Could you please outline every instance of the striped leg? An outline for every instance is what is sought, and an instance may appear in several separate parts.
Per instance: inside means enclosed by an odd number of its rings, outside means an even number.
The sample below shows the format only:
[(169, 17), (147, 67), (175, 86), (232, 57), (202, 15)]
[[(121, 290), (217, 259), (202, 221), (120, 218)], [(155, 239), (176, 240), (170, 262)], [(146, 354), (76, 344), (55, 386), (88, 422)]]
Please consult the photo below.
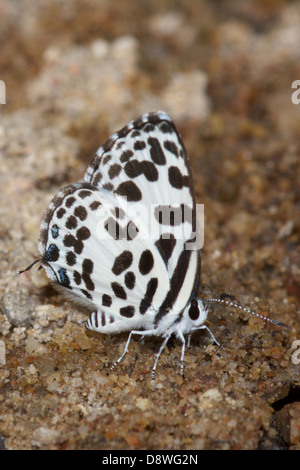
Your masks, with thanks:
[(157, 354), (156, 358), (152, 371), (152, 380), (155, 380), (155, 374), (156, 368), (158, 361), (159, 358), (169, 339), (171, 335), (171, 334), (167, 336), (166, 336)]

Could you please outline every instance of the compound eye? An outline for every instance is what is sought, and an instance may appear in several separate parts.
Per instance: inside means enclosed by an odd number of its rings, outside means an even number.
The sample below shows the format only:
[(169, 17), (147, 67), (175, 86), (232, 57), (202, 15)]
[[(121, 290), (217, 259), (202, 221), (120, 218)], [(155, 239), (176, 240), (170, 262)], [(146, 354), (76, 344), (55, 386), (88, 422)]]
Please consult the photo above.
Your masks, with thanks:
[(198, 305), (198, 302), (195, 300), (194, 299), (191, 303), (190, 307), (188, 311), (188, 314), (191, 320), (195, 321), (196, 320), (199, 318), (200, 313)]

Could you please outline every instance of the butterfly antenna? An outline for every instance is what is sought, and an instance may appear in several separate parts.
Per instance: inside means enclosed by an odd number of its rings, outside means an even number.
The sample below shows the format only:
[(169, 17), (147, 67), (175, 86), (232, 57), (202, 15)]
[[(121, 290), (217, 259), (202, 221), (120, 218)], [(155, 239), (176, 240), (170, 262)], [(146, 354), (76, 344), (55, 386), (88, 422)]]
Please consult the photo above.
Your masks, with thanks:
[[(29, 270), (37, 263), (41, 261), (40, 259), (37, 259), (26, 268), (23, 270), (18, 271), (15, 273), (19, 274), (23, 273)], [(39, 269), (43, 266), (41, 266), (37, 269)]]
[(277, 321), (257, 313), (245, 307), (239, 305), (230, 301), (227, 301), (223, 299), (207, 298), (209, 299), (204, 299), (206, 303), (207, 302), (216, 302), (228, 305), (229, 306), (237, 308), (246, 312), (247, 313), (269, 322), (273, 324), (287, 328), (291, 328), (289, 326), (282, 322)]

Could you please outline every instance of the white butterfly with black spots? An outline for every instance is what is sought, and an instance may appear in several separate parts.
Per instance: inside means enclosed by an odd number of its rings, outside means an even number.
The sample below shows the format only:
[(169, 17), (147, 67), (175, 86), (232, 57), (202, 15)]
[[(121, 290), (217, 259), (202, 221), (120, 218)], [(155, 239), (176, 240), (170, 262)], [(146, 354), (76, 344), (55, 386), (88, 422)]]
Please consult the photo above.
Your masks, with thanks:
[(42, 265), (51, 281), (68, 295), (91, 308), (92, 312), (87, 323), (87, 329), (109, 334), (130, 331), (124, 352), (113, 367), (119, 362), (127, 351), (132, 334), (160, 336), (164, 339), (156, 358), (152, 373), (154, 378), (157, 361), (171, 335), (175, 334), (182, 342), (181, 366), (182, 370), (185, 347), (185, 335), (206, 327), (207, 310), (197, 296), (200, 278), (200, 250), (196, 247), (197, 229), (196, 205), (192, 177), (188, 158), (180, 136), (170, 117), (162, 111), (144, 114), (111, 136), (104, 146), (99, 148), (87, 170), (83, 180), (63, 188), (52, 200), (42, 219), (39, 246)]
[(195, 330), (206, 329), (218, 345), (212, 333), (205, 324), (208, 310), (197, 297), (200, 279), (200, 251), (197, 245), (197, 226), (196, 203), (189, 161), (180, 136), (170, 117), (162, 111), (144, 114), (111, 136), (104, 146), (98, 149), (82, 180), (60, 190), (51, 202), (42, 219), (39, 245), (40, 261), (51, 281), (67, 295), (89, 307), (92, 311), (87, 323), (87, 329), (109, 334), (130, 331), (124, 351), (111, 369), (125, 356), (133, 333), (144, 336), (156, 335), (164, 338), (156, 358), (152, 372), (154, 376), (158, 359), (171, 335), (175, 334), (182, 342), (181, 365), (182, 373), (185, 348), (185, 335), (189, 337)]

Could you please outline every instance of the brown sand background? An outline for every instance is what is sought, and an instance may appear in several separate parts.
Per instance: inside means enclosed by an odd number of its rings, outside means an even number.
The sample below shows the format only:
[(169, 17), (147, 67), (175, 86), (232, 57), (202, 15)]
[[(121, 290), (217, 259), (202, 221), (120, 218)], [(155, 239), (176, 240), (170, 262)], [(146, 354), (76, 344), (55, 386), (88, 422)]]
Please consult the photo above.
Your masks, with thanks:
[[(1, 180), (0, 269), (0, 447), (12, 449), (300, 449), (300, 365), (292, 362), (293, 342), (299, 335), (300, 271), (300, 185), (299, 151), (300, 105), (292, 104), (292, 82), (300, 78), (300, 2), (278, 0), (248, 1), (137, 1), (56, 0), (19, 2), (0, 0), (0, 79), (6, 83), (6, 104), (0, 104), (0, 176)], [(108, 376), (108, 368), (122, 352), (127, 335), (88, 335), (85, 331), (86, 312), (67, 301), (50, 286), (44, 273), (35, 268), (19, 277), (14, 273), (36, 259), (41, 213), (59, 188), (81, 178), (94, 152), (114, 132), (141, 113), (163, 108), (172, 116), (182, 136), (190, 157), (198, 203), (205, 203), (205, 229), (200, 292), (201, 297), (218, 297), (225, 292), (243, 305), (289, 325), (290, 330), (265, 323), (238, 310), (212, 305), (209, 317), (214, 333), (226, 350), (219, 350), (205, 334), (196, 334), (185, 356), (185, 378), (179, 375), (180, 343), (172, 340), (161, 357), (157, 370), (155, 391), (151, 382), (151, 367), (161, 339), (133, 340), (125, 360)]]

